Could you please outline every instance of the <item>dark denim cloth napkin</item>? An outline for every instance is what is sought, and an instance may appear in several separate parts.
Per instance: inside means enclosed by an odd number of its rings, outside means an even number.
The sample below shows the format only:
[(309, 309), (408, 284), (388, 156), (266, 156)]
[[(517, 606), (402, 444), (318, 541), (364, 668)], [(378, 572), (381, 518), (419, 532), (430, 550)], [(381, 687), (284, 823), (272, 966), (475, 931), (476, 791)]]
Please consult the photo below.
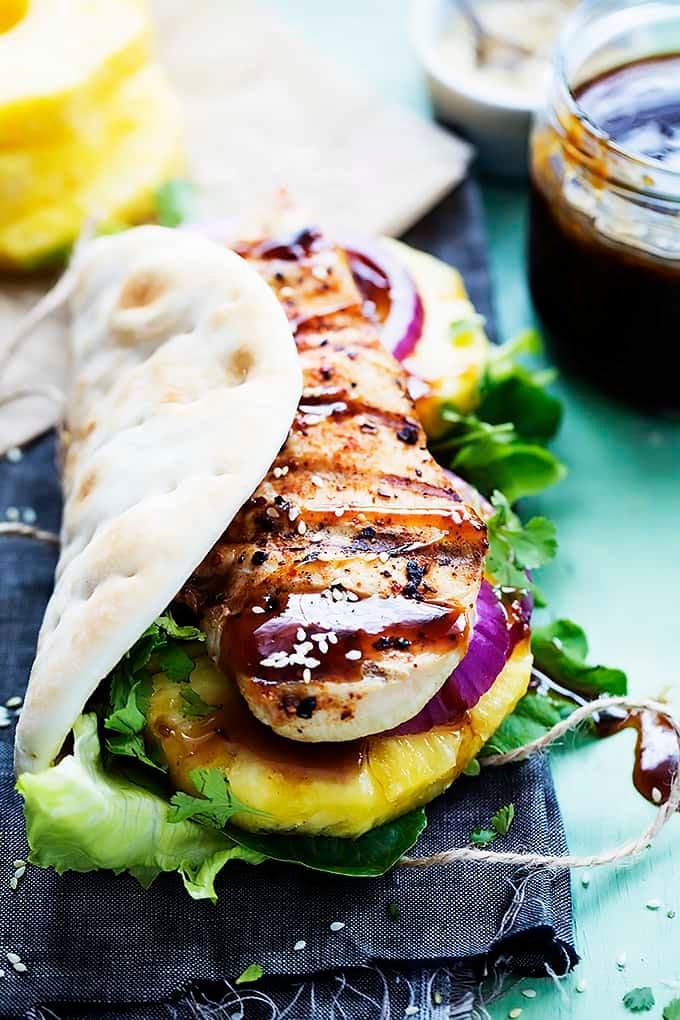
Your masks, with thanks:
[[(58, 876), (29, 867), (16, 892), (10, 891), (11, 861), (27, 855), (19, 798), (14, 794), (11, 761), (12, 727), (0, 730), (0, 970), (0, 1018), (139, 1020), (223, 1018), (304, 1020), (309, 1017), (372, 1020), (415, 1004), (421, 1018), (471, 1015), (478, 980), (492, 967), (504, 967), (530, 974), (562, 973), (575, 963), (568, 872), (523, 874), (506, 867), (470, 864), (420, 871), (399, 868), (378, 880), (349, 880), (271, 864), (255, 868), (239, 863), (229, 864), (218, 882), (218, 906), (189, 900), (176, 876), (163, 876), (146, 892), (131, 877), (107, 874)], [(517, 817), (503, 848), (564, 853), (565, 839), (547, 760), (539, 757), (525, 764), (464, 779), (428, 809), (430, 823), (418, 847), (418, 854), (467, 843), (471, 828), (486, 823), (499, 807), (513, 801)], [(51, 588), (57, 550), (26, 539), (0, 536), (0, 700), (23, 692), (32, 659), (37, 631)], [(456, 193), (411, 235), (411, 239), (461, 266), (478, 309), (490, 317), (482, 231), (473, 190), (469, 186)], [(58, 529), (60, 502), (53, 435), (28, 447), (20, 461), (0, 460), (0, 520), (10, 507), (34, 513), (41, 528)], [(262, 964), (266, 977), (251, 987), (229, 985), (250, 963)], [(5, 961), (6, 952), (19, 952), (29, 970), (19, 975)], [(393, 919), (387, 905), (398, 904), (400, 920)], [(298, 939), (307, 941), (304, 951), (292, 950)], [(342, 931), (329, 930), (333, 921), (345, 922)]]

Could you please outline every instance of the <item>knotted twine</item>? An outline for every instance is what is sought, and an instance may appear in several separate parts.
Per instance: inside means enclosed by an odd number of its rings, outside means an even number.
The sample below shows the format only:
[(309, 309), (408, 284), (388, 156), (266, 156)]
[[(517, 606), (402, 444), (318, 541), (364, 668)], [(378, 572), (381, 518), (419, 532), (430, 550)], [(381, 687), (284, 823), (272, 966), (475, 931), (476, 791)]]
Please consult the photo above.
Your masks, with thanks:
[[(678, 760), (667, 801), (660, 806), (652, 823), (637, 837), (618, 846), (596, 854), (584, 855), (548, 855), (529, 853), (504, 852), (468, 847), (449, 848), (425, 857), (402, 857), (397, 866), (415, 868), (429, 868), (465, 861), (477, 861), (489, 864), (515, 864), (530, 868), (565, 868), (570, 869), (600, 867), (634, 858), (650, 847), (680, 806), (680, 722), (663, 703), (650, 699), (636, 699), (628, 697), (603, 697), (578, 708), (540, 737), (504, 754), (492, 755), (478, 759), (480, 767), (497, 767), (521, 761), (548, 747), (584, 722), (607, 710), (617, 708), (629, 711), (648, 711), (656, 713), (673, 729), (678, 745)], [(0, 534), (29, 538), (59, 546), (59, 535), (22, 523), (0, 523)]]

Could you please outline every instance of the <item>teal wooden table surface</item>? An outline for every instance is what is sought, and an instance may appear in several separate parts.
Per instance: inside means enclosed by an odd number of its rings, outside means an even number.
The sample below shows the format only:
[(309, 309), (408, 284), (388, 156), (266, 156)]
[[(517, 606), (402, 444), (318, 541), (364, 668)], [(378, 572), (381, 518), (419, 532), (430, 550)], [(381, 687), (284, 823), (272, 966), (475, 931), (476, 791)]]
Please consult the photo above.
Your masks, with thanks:
[[(559, 528), (560, 552), (555, 565), (543, 571), (542, 582), (553, 614), (569, 616), (586, 626), (593, 659), (627, 669), (632, 693), (655, 695), (666, 692), (680, 709), (680, 426), (649, 419), (616, 406), (572, 380), (562, 379), (556, 387), (566, 406), (565, 422), (555, 448), (571, 469), (567, 480), (523, 509), (552, 516)], [(576, 872), (572, 879), (577, 946), (583, 960), (574, 974), (555, 988), (550, 980), (522, 982), (488, 1007), (494, 1020), (521, 1006), (525, 1020), (591, 1020), (629, 1016), (621, 996), (633, 986), (651, 985), (657, 1004), (650, 1017), (661, 1017), (663, 1005), (680, 993), (680, 819), (671, 823), (653, 849), (634, 865), (592, 871), (587, 889)], [(391, 99), (428, 116), (427, 98), (409, 36), (408, 0), (344, 0), (340, 5), (308, 0), (266, 0), (288, 24)], [(554, 771), (570, 845), (574, 853), (592, 852), (619, 844), (647, 826), (654, 810), (632, 788), (633, 736), (630, 732), (574, 750), (569, 742), (553, 755)], [(483, 190), (497, 313), (502, 334), (507, 337), (534, 321), (527, 289), (524, 258), (525, 188), (485, 182)], [(654, 337), (640, 337), (640, 369), (655, 356)], [(535, 988), (537, 997), (528, 1000), (519, 993), (522, 986)], [(651, 912), (645, 903), (660, 899), (662, 908)], [(616, 965), (625, 953), (625, 969)]]

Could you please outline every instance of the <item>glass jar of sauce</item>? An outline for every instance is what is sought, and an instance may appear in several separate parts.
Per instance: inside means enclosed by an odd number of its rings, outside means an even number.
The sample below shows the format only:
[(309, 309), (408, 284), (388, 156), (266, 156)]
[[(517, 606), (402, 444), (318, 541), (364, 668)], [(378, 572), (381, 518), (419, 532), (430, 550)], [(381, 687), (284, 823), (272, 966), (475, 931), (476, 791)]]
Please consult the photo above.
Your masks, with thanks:
[(559, 360), (615, 395), (650, 411), (680, 412), (680, 4), (675, 0), (601, 0), (581, 7), (566, 25), (556, 55), (549, 107), (536, 118), (531, 138), (529, 263), (533, 299)]

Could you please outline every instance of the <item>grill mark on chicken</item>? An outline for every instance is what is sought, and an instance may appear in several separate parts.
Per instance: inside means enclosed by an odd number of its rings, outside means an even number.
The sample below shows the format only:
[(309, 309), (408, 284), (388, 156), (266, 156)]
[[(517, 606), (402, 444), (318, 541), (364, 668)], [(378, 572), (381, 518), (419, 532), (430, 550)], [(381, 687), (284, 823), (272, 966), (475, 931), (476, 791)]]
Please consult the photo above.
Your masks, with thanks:
[[(407, 388), (405, 372), (380, 343), (375, 326), (363, 316), (358, 292), (348, 283), (341, 252), (334, 253), (346, 305), (329, 315), (305, 317), (296, 288), (288, 284), (305, 387), (293, 428), (272, 469), (178, 596), (202, 619), (210, 654), (237, 682), (253, 714), (282, 735), (301, 741), (341, 741), (388, 729), (413, 716), (440, 687), (468, 648), (471, 615), (478, 595), (487, 543), (484, 523), (463, 502), (429, 452)], [(279, 242), (270, 247), (298, 276), (300, 292), (309, 293), (315, 250), (328, 262), (328, 250), (316, 236), (299, 254), (284, 259)], [(254, 251), (255, 266), (268, 277), (269, 269), (261, 246)]]

